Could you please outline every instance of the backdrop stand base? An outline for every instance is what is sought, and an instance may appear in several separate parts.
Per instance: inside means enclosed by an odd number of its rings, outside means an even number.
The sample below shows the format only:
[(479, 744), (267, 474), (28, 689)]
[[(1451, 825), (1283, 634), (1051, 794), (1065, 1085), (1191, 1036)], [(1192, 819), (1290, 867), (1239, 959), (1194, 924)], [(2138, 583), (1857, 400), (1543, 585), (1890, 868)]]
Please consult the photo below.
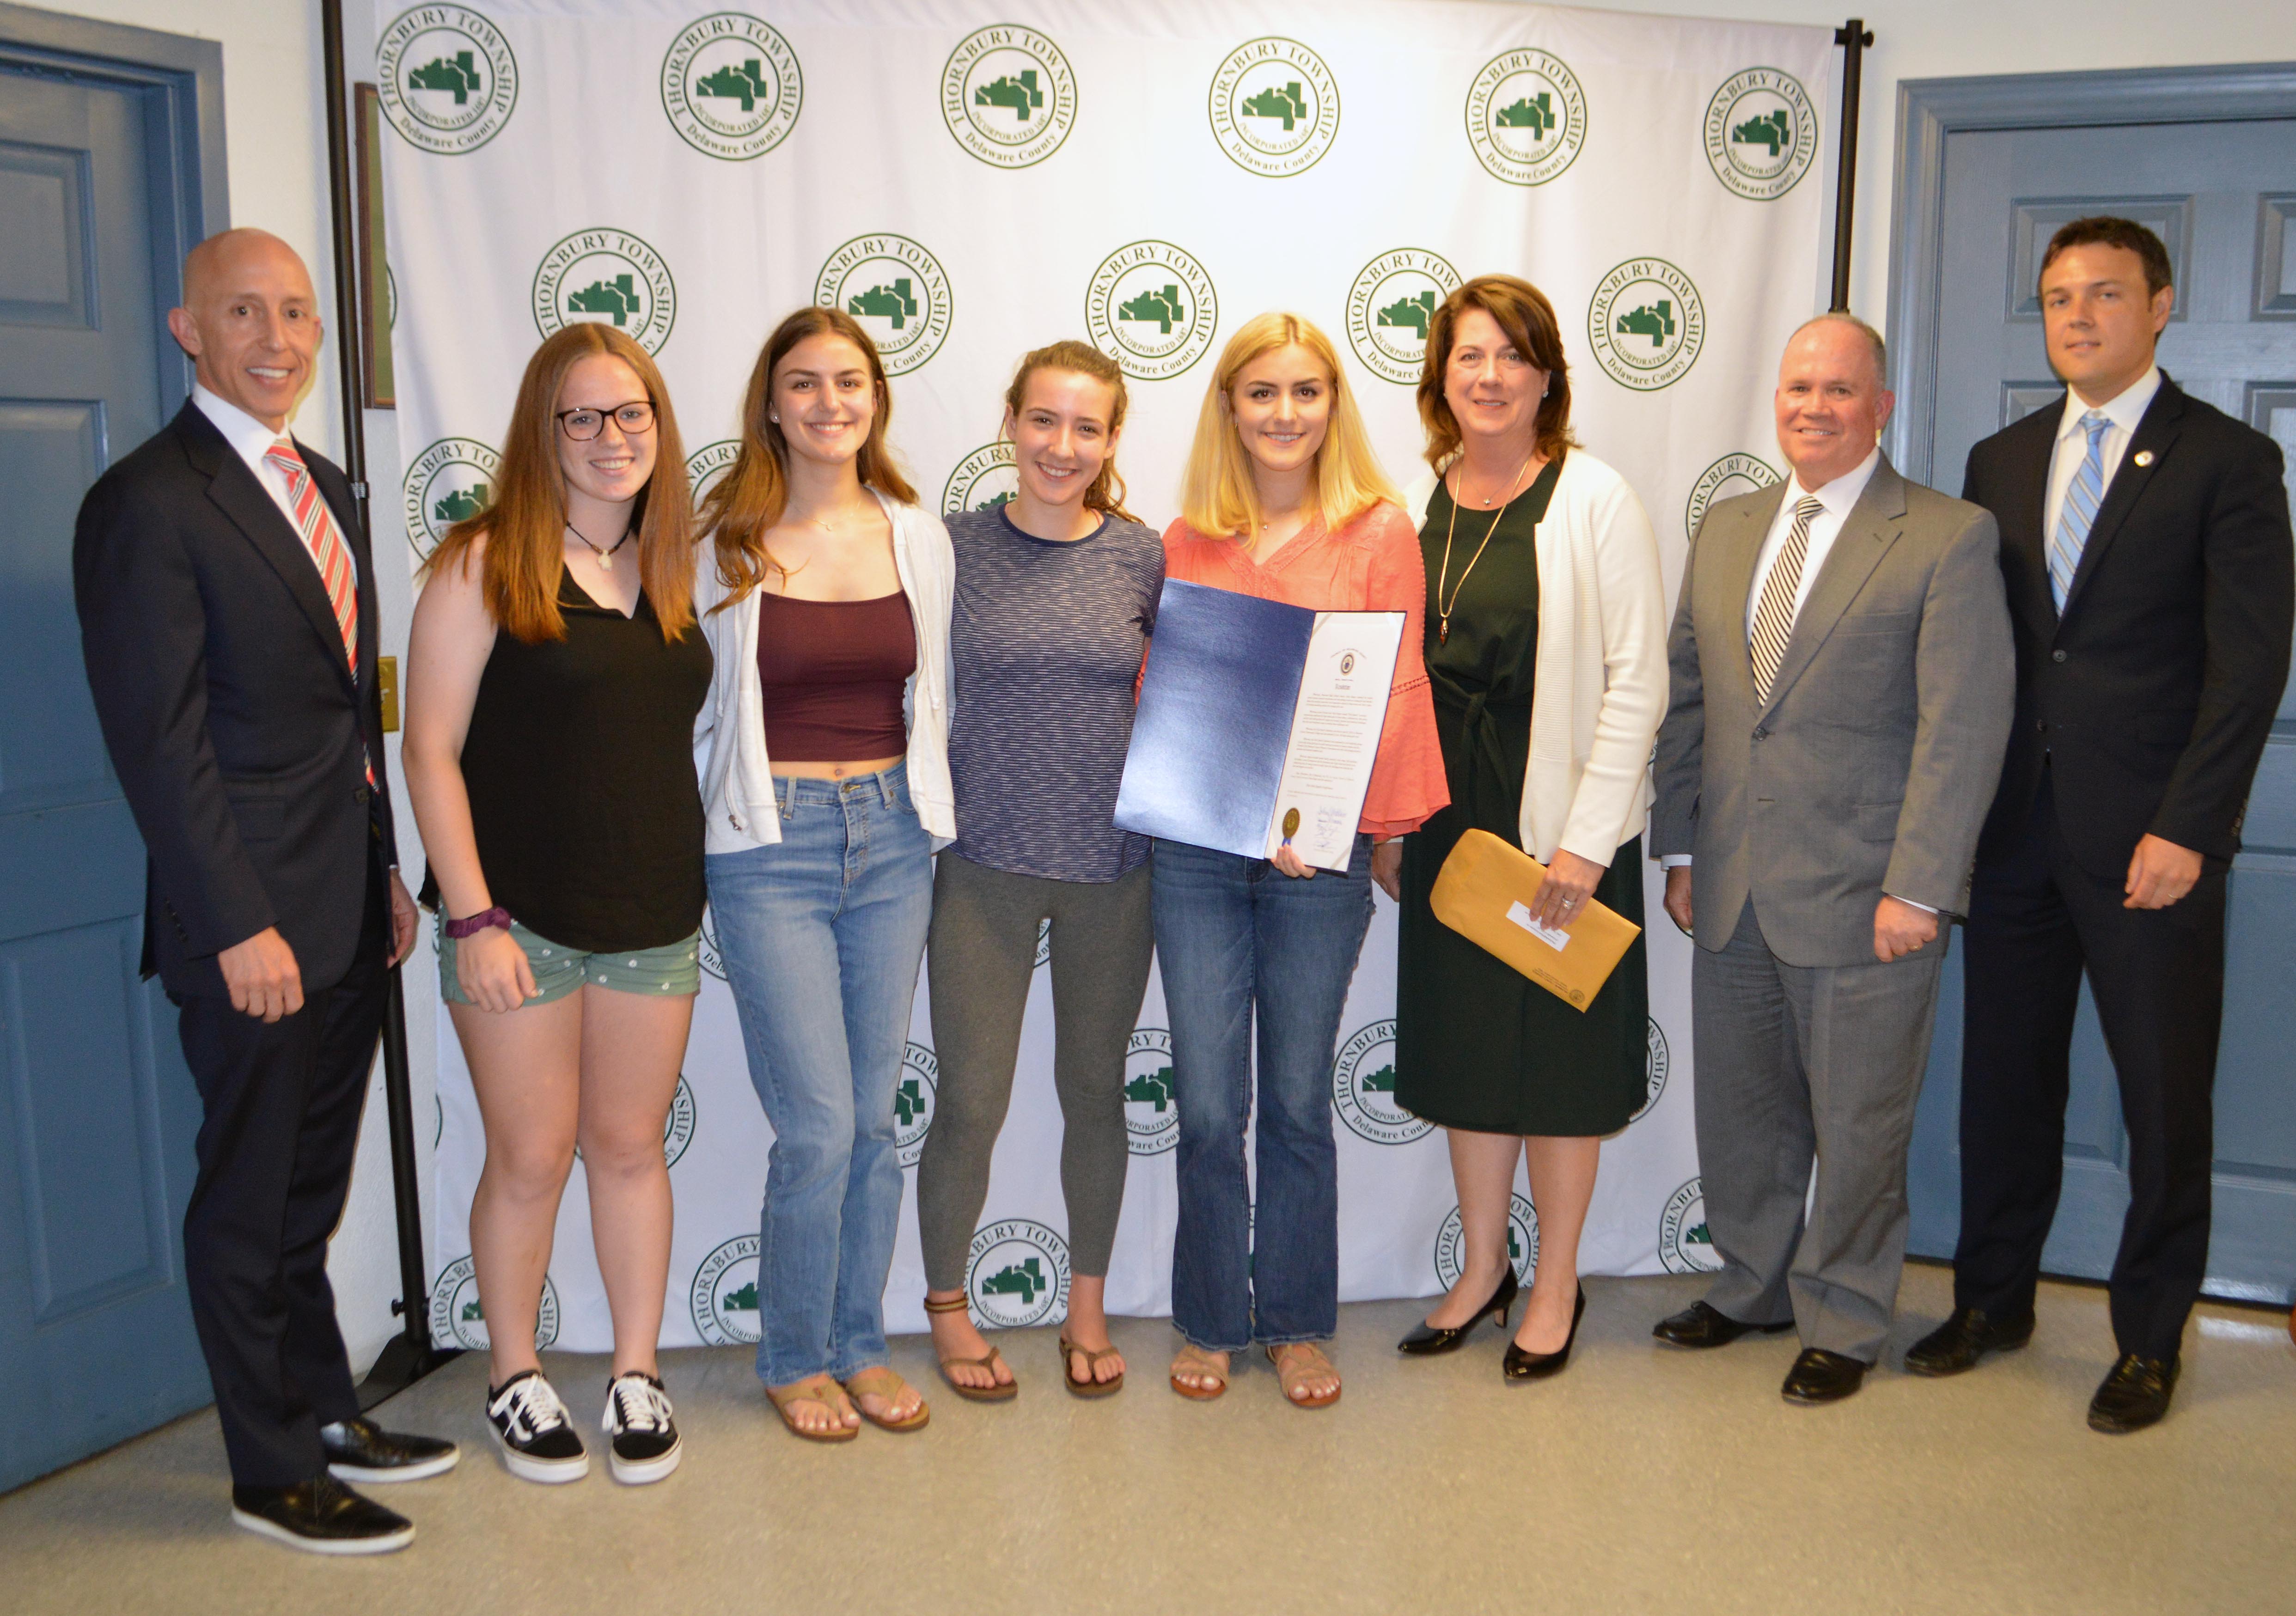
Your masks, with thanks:
[(459, 1349), (438, 1349), (418, 1333), (406, 1332), (390, 1340), (357, 1390), (361, 1412), (366, 1412), (462, 1355)]

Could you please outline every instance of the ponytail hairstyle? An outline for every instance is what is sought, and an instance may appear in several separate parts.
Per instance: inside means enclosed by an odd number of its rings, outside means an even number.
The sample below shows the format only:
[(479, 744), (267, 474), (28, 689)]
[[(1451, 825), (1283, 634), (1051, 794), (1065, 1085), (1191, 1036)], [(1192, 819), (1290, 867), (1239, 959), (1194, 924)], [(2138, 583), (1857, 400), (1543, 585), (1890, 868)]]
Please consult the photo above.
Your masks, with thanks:
[(1029, 380), (1039, 369), (1078, 373), (1106, 385), (1112, 396), (1107, 427), (1111, 451), (1083, 497), (1084, 507), (1130, 521), (1139, 521), (1123, 504), (1127, 487), (1116, 469), (1114, 447), (1128, 410), (1128, 396), (1122, 371), (1113, 360), (1094, 346), (1073, 340), (1062, 340), (1025, 354), (1004, 398), (1009, 415), (1016, 421), (1022, 408)]
[(873, 406), (869, 432), (857, 455), (857, 472), (862, 485), (900, 504), (914, 504), (918, 496), (895, 463), (886, 439), (892, 404), (887, 377), (874, 343), (861, 324), (842, 308), (808, 306), (788, 315), (769, 335), (750, 375), (742, 408), (740, 447), (732, 466), (705, 497), (698, 524), (713, 539), (718, 578), (730, 593), (712, 611), (734, 604), (763, 583), (768, 569), (787, 573), (763, 541), (784, 513), (788, 496), (788, 442), (780, 424), (772, 419), (773, 382), (778, 365), (796, 346), (815, 336), (836, 336), (851, 343), (863, 356), (872, 379)]
[(557, 599), (563, 576), (567, 510), (558, 441), (560, 398), (568, 375), (578, 363), (597, 356), (619, 358), (634, 372), (654, 409), (655, 463), (632, 510), (640, 582), (667, 642), (676, 642), (691, 625), (694, 529), (682, 440), (663, 379), (652, 357), (628, 333), (603, 323), (578, 322), (553, 333), (531, 356), (521, 378), (504, 444), (495, 496), (484, 509), (454, 524), (422, 568), (425, 577), (468, 562), (473, 548), (484, 541), (480, 583), (486, 610), (497, 628), (524, 644), (564, 640), (566, 630)]

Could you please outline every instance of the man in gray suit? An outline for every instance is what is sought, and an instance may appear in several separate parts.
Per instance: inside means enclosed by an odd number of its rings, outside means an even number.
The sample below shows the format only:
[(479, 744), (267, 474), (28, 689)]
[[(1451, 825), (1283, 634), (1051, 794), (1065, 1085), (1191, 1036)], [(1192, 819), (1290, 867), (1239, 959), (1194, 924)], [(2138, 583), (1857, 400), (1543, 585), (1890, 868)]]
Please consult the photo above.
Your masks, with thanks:
[(1965, 911), (1975, 843), (1997, 781), (2013, 705), (2013, 652), (1992, 515), (1900, 478), (1876, 445), (1892, 406), (1880, 335), (1847, 314), (1806, 323), (1786, 346), (1774, 401), (1791, 483), (1713, 505), (1693, 541), (1670, 642), (1671, 706), (1658, 737), (1652, 849), (1668, 866), (1666, 910), (1697, 943), (1693, 977), (1697, 1130), (1708, 1226), (1723, 1266), (1706, 1298), (1655, 1327), (1660, 1340), (1699, 1349), (1797, 1325), (1804, 1348), (1782, 1387), (1788, 1400), (1814, 1405), (1851, 1396), (1887, 1341), (1906, 1237), (1906, 1155), (1935, 1010), (1948, 918)]

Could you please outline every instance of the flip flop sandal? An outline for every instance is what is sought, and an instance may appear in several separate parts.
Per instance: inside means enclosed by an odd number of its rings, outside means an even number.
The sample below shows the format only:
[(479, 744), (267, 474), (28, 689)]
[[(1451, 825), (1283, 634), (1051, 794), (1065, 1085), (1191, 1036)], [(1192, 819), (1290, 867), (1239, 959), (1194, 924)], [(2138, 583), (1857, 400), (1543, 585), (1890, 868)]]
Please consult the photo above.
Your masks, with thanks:
[[(1227, 1389), (1227, 1373), (1208, 1354), (1192, 1345), (1186, 1345), (1177, 1354), (1169, 1378), (1170, 1388), (1177, 1394), (1191, 1400), (1208, 1401), (1220, 1398)], [(1214, 1382), (1210, 1387), (1189, 1385), (1179, 1379), (1179, 1373), (1184, 1369), (1190, 1374)]]
[[(1342, 1392), (1337, 1386), (1326, 1395), (1305, 1398), (1296, 1397), (1293, 1392), (1308, 1380), (1326, 1374), (1337, 1378), (1337, 1369), (1316, 1344), (1304, 1342), (1267, 1346), (1266, 1350), (1268, 1359), (1276, 1369), (1285, 1401), (1301, 1409), (1319, 1409), (1337, 1403)], [(1288, 1367), (1286, 1358), (1278, 1353), (1289, 1353)]]
[(825, 1394), (835, 1384), (827, 1374), (817, 1374), (780, 1389), (767, 1386), (765, 1392), (790, 1432), (803, 1440), (824, 1443), (840, 1443), (857, 1438), (858, 1429), (834, 1423), (826, 1430), (815, 1430), (800, 1425), (791, 1411), (793, 1405), (809, 1401), (822, 1406), (834, 1416), (838, 1412), (836, 1405)]
[[(1111, 1379), (1103, 1382), (1095, 1378), (1098, 1363), (1120, 1354), (1113, 1344), (1109, 1349), (1096, 1349), (1086, 1348), (1071, 1341), (1063, 1329), (1059, 1337), (1063, 1381), (1069, 1391), (1078, 1398), (1092, 1399), (1111, 1396), (1121, 1390), (1124, 1383), (1124, 1374), (1120, 1372)], [(1086, 1379), (1079, 1381), (1070, 1371), (1074, 1355), (1082, 1355), (1087, 1361)]]
[[(961, 1398), (977, 1402), (997, 1403), (1012, 1400), (1018, 1393), (1017, 1378), (996, 1382), (987, 1387), (966, 1384), (951, 1376), (950, 1370), (956, 1367), (976, 1367), (988, 1370), (993, 1378), (996, 1370), (1004, 1362), (997, 1348), (991, 1344), (984, 1357), (937, 1357), (940, 1374), (951, 1390)], [(928, 1297), (923, 1304), (927, 1314), (941, 1314), (964, 1311), (969, 1304), (962, 1297), (939, 1301)]]
[(890, 1432), (909, 1432), (922, 1429), (930, 1421), (930, 1410), (921, 1399), (915, 1411), (902, 1420), (891, 1420), (872, 1413), (857, 1400), (864, 1397), (877, 1397), (890, 1404), (909, 1388), (907, 1382), (887, 1366), (865, 1367), (841, 1383), (849, 1395), (856, 1399), (855, 1407), (864, 1419), (881, 1429)]

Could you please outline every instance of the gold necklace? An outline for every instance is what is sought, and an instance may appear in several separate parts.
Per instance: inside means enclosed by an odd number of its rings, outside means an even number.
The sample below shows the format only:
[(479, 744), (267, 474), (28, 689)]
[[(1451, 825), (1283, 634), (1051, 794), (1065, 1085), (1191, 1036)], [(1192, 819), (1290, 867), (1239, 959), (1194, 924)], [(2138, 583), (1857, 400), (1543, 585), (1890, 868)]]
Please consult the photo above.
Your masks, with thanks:
[[(1463, 571), (1460, 584), (1450, 591), (1449, 603), (1444, 603), (1444, 592), (1447, 583), (1447, 570), (1459, 502), (1453, 497), (1442, 562), (1439, 568), (1437, 602), (1439, 611), (1439, 645), (1447, 644), (1449, 619), (1466, 582), (1491, 539), (1507, 507), (1501, 502), (1482, 540)], [(1537, 453), (1535, 445), (1533, 451), (1502, 490), (1504, 496), (1521, 480)], [(1464, 490), (1464, 469), (1463, 460), (1459, 469), (1460, 482)]]

